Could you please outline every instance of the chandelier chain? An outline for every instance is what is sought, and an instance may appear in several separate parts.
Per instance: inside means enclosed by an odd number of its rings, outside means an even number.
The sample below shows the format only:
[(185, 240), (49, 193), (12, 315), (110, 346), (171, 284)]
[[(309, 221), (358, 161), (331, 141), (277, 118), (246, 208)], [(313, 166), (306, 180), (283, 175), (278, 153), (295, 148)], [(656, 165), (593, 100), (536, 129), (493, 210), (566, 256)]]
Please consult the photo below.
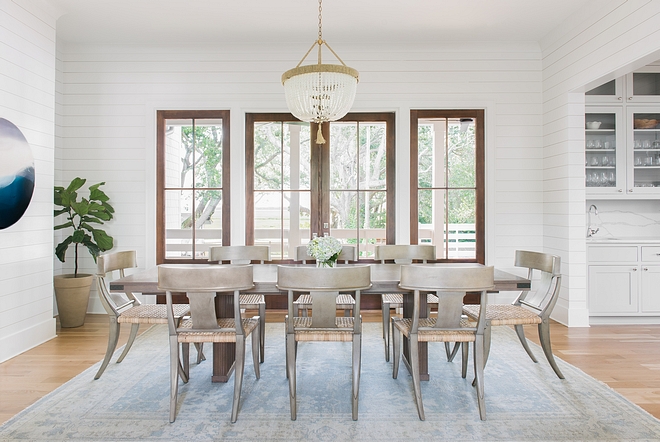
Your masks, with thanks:
[(319, 6), (318, 25), (319, 29), (318, 33), (318, 37), (319, 43), (320, 45), (322, 42), (322, 0), (319, 0)]

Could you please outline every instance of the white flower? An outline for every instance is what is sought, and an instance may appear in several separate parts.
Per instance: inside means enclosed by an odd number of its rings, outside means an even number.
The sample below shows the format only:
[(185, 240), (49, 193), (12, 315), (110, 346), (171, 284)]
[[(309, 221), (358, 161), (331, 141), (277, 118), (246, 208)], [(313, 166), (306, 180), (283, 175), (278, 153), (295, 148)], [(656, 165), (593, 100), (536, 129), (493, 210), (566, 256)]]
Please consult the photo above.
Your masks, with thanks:
[(307, 253), (319, 262), (336, 262), (342, 249), (341, 243), (335, 238), (327, 236), (313, 238), (308, 244), (307, 249)]

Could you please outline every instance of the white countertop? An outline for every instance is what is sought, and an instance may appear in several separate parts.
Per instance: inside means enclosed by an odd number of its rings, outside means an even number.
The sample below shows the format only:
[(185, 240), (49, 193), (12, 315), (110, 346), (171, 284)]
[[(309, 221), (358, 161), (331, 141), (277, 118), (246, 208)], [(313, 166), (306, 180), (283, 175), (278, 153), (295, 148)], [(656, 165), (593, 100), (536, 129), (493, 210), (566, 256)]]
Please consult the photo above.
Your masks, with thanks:
[(595, 236), (591, 238), (587, 238), (587, 244), (617, 244), (615, 245), (624, 244), (632, 244), (636, 245), (641, 244), (660, 244), (660, 237), (649, 237), (651, 238), (643, 237), (609, 237), (605, 236), (601, 237)]

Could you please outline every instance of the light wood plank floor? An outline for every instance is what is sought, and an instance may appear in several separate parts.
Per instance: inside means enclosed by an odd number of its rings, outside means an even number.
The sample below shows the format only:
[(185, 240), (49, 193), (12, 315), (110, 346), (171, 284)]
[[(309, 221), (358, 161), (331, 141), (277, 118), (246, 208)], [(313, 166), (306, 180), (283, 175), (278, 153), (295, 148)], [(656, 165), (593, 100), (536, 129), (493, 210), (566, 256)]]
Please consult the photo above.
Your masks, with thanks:
[[(646, 326), (593, 326), (589, 328), (568, 328), (553, 322), (551, 332), (554, 353), (558, 357), (578, 367), (590, 375), (602, 381), (656, 417), (660, 419), (660, 325)], [(103, 315), (89, 315), (84, 326), (71, 329), (58, 329), (58, 337), (10, 360), (0, 364), (0, 423), (4, 422), (40, 398), (77, 375), (104, 357), (107, 343), (107, 318)], [(363, 311), (363, 321), (380, 322), (380, 311)], [(283, 321), (284, 311), (269, 311), (267, 317), (268, 322)], [(538, 343), (536, 328), (530, 328), (525, 330), (530, 340)], [(129, 327), (124, 327), (118, 346), (125, 344)], [(540, 364), (548, 364), (540, 350), (536, 354)], [(522, 358), (521, 363), (533, 363), (530, 359)], [(130, 364), (130, 354), (124, 363)], [(113, 360), (107, 370), (112, 369)], [(148, 328), (143, 325), (142, 332)]]

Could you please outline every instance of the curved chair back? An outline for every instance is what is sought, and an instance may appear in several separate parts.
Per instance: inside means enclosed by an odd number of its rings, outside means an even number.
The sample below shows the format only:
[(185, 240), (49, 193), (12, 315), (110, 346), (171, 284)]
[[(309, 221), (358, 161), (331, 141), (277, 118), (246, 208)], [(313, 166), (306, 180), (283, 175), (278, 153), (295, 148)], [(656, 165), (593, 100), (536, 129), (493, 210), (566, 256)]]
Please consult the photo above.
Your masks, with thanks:
[(253, 261), (257, 261), (262, 264), (266, 261), (270, 261), (270, 250), (269, 246), (259, 246), (253, 245), (251, 246), (215, 246), (209, 248), (209, 262), (220, 262), (218, 263), (228, 262), (234, 264), (249, 264)]
[(172, 299), (172, 292), (185, 292), (189, 299), (193, 329), (202, 329), (213, 330), (218, 328), (215, 305), (216, 292), (234, 292), (234, 319), (237, 334), (244, 334), (241, 323), (241, 315), (239, 301), (239, 291), (248, 289), (253, 287), (253, 267), (249, 265), (198, 265), (194, 266), (186, 265), (158, 265), (158, 289), (165, 291), (168, 307), (168, 323), (170, 330), (170, 335), (176, 335), (176, 329), (175, 322), (171, 313)]
[[(413, 325), (412, 330), (417, 330), (419, 317), (419, 292), (434, 291), (438, 297), (438, 318), (435, 324), (435, 328), (458, 328), (460, 324), (464, 297), (467, 292), (481, 292), (480, 301), (482, 308), (485, 308), (486, 300), (486, 291), (492, 289), (494, 285), (494, 268), (490, 266), (476, 266), (470, 265), (466, 266), (441, 264), (437, 265), (413, 265), (401, 265), (401, 275), (400, 286), (405, 289), (414, 290), (416, 295), (414, 300), (413, 319)], [(485, 325), (485, 315), (481, 315), (478, 322), (476, 329), (482, 333)]]
[(134, 305), (138, 305), (141, 303), (130, 293), (111, 293), (106, 282), (106, 275), (114, 271), (119, 271), (119, 276), (123, 278), (125, 276), (124, 269), (137, 267), (136, 250), (115, 252), (97, 256), (97, 285), (101, 302), (108, 314), (116, 316), (122, 311)]
[[(288, 290), (288, 313), (290, 319), (294, 317), (293, 292), (302, 292), (309, 293), (312, 298), (312, 328), (336, 328), (336, 299), (340, 291), (343, 293), (352, 291), (356, 293), (353, 315), (355, 321), (356, 332), (360, 325), (359, 317), (360, 295), (360, 290), (371, 287), (371, 266), (359, 265), (352, 265), (333, 268), (323, 268), (296, 266), (278, 266), (278, 272), (277, 287), (281, 290)], [(289, 321), (291, 329), (289, 333), (293, 333), (293, 321)]]
[[(515, 253), (515, 266), (522, 267), (528, 269), (528, 278), (533, 282), (532, 290), (521, 292), (518, 298), (514, 301), (514, 305), (523, 305), (532, 309), (540, 315), (542, 319), (546, 319), (552, 311), (557, 301), (560, 290), (561, 280), (560, 265), (561, 267), (561, 258), (555, 255), (537, 252), (517, 250)], [(540, 272), (540, 279), (538, 282), (534, 280), (534, 273)]]
[(402, 264), (408, 264), (413, 262), (413, 260), (419, 260), (425, 263), (430, 260), (436, 259), (436, 249), (434, 245), (377, 245), (375, 248), (375, 260), (382, 263), (386, 260), (394, 260), (395, 263)]
[[(344, 263), (348, 263), (350, 261), (358, 261), (357, 253), (357, 249), (355, 246), (347, 245), (342, 245), (342, 249), (337, 260), (339, 262), (343, 261)], [(307, 245), (299, 245), (296, 249), (296, 261), (301, 261), (304, 265), (308, 261), (313, 261), (316, 259), (312, 256), (307, 254)]]

